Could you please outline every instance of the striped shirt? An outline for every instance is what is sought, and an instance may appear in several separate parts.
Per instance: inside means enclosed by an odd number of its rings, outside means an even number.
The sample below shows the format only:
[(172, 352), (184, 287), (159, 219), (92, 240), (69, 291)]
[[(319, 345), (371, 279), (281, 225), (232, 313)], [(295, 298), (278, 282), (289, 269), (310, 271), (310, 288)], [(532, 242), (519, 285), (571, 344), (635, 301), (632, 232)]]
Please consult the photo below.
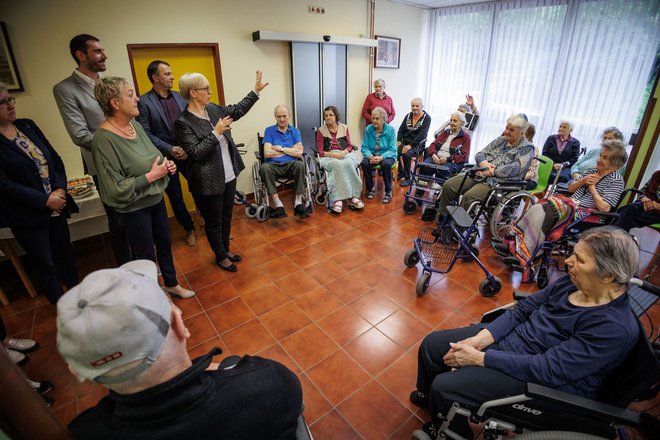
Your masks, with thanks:
[[(601, 178), (601, 180), (596, 184), (596, 189), (599, 195), (613, 208), (616, 206), (624, 189), (624, 180), (617, 170)], [(576, 190), (572, 197), (579, 205), (579, 210), (590, 209), (597, 209), (592, 195), (587, 186), (582, 186)], [(596, 168), (591, 168), (585, 174), (585, 176), (597, 173)]]

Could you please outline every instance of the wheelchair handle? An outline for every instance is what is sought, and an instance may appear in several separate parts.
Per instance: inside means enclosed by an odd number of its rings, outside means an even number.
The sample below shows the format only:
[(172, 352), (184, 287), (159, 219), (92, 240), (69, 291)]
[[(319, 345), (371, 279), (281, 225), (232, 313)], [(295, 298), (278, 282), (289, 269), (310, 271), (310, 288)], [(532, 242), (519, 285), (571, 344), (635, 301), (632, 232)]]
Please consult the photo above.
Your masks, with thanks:
[(632, 277), (628, 284), (631, 285), (635, 285), (655, 295), (660, 297), (660, 287), (641, 279)]
[(543, 159), (539, 157), (534, 157), (533, 159), (537, 160), (539, 162), (544, 164), (547, 163), (547, 160)]
[(473, 174), (477, 172), (487, 171), (488, 169), (488, 167), (474, 167), (467, 170), (468, 173)]

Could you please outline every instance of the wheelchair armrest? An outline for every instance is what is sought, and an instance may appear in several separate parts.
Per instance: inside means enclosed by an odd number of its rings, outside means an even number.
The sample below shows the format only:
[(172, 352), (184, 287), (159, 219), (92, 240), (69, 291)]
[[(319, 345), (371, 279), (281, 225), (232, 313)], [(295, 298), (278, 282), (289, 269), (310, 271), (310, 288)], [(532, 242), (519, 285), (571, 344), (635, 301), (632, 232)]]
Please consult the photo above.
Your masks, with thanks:
[(520, 300), (532, 295), (534, 293), (529, 292), (525, 292), (517, 290), (514, 290), (512, 295), (514, 300)]
[(540, 385), (527, 382), (525, 394), (529, 397), (560, 406), (565, 410), (571, 411), (577, 414), (582, 414), (609, 420), (616, 423), (621, 423), (630, 426), (636, 426), (640, 423), (639, 414), (633, 411), (571, 394)]

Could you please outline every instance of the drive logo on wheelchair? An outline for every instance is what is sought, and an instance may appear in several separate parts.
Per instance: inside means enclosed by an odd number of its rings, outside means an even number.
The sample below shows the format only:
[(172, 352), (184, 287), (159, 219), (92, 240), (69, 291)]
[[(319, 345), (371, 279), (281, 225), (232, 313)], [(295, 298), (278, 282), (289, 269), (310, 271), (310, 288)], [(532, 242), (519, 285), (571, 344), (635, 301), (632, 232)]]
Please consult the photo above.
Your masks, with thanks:
[(515, 404), (511, 406), (515, 409), (538, 416), (542, 414), (544, 412), (543, 411), (524, 406), (523, 404)]

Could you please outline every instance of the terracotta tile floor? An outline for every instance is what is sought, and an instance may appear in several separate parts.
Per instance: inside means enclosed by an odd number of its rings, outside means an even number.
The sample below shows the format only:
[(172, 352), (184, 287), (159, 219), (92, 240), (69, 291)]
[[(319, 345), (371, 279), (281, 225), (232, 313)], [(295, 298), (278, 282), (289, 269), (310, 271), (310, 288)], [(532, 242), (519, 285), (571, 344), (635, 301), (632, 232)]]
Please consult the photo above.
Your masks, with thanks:
[[(189, 341), (190, 355), (198, 356), (217, 346), (224, 350), (220, 358), (231, 354), (257, 354), (280, 361), (298, 374), (304, 390), (305, 416), (316, 439), (407, 439), (429, 416), (408, 402), (408, 395), (415, 385), (417, 350), (421, 339), (431, 330), (456, 327), (479, 321), (481, 313), (510, 301), (512, 288), (534, 291), (534, 284), (520, 285), (520, 274), (509, 272), (492, 252), (486, 240), (480, 240), (481, 259), (488, 269), (501, 278), (505, 287), (496, 298), (483, 298), (478, 292), (478, 283), (485, 277), (475, 263), (458, 263), (448, 275), (433, 274), (426, 296), (415, 296), (415, 283), (421, 271), (419, 267), (407, 269), (402, 259), (422, 223), (419, 215), (405, 215), (401, 208), (405, 188), (395, 188), (395, 198), (389, 206), (380, 203), (380, 193), (360, 212), (347, 210), (339, 216), (329, 215), (322, 206), (310, 217), (302, 220), (293, 217), (291, 194), (284, 196), (289, 217), (260, 223), (245, 217), (243, 207), (235, 206), (232, 250), (244, 257), (235, 275), (216, 268), (202, 229), (198, 229), (198, 246), (187, 248), (180, 226), (172, 222), (175, 261), (180, 283), (197, 291), (195, 299), (177, 300), (192, 335)], [(0, 307), (0, 312), (11, 336), (36, 338), (41, 345), (24, 368), (27, 377), (49, 379), (56, 385), (50, 394), (55, 400), (54, 411), (65, 424), (105, 395), (103, 387), (75, 381), (55, 349), (55, 309), (42, 297), (30, 300), (8, 262), (0, 263), (1, 286), (14, 298), (10, 306)], [(78, 269), (81, 275), (114, 264), (106, 237), (97, 237), (76, 243)], [(660, 323), (657, 305), (652, 313), (656, 323)], [(654, 251), (658, 241), (654, 236), (648, 241)], [(649, 264), (650, 256), (647, 252), (644, 264)]]

